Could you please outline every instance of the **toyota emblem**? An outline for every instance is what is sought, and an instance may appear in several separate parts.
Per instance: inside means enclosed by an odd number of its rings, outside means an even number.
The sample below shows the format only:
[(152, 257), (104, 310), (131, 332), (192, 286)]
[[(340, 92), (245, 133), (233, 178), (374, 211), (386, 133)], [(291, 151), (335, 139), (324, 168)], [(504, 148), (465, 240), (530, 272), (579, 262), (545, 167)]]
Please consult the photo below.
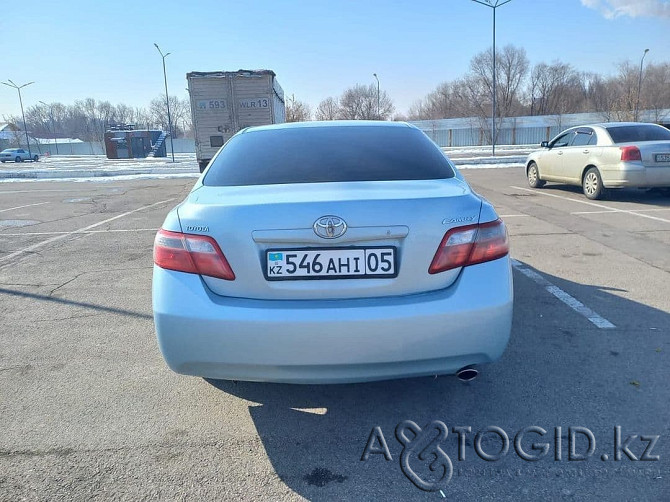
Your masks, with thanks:
[(314, 222), (313, 228), (316, 235), (325, 239), (333, 239), (341, 236), (347, 231), (347, 226), (344, 220), (336, 216), (322, 216)]

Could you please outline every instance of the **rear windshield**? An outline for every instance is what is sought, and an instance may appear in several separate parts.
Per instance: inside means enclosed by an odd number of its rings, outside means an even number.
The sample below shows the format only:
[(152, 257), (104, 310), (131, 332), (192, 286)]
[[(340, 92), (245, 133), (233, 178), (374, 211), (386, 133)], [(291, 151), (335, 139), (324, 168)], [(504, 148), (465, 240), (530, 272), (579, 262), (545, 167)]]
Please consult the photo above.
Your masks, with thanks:
[(622, 143), (644, 141), (649, 141), (670, 140), (670, 130), (660, 126), (650, 125), (630, 125), (632, 126), (608, 127), (606, 128), (614, 143)]
[(419, 130), (409, 127), (345, 126), (325, 126), (259, 130), (240, 134), (232, 138), (223, 148), (214, 161), (203, 181), (205, 186), (231, 186), (306, 183), (398, 180), (449, 179), (455, 175), (447, 159), (433, 142)]

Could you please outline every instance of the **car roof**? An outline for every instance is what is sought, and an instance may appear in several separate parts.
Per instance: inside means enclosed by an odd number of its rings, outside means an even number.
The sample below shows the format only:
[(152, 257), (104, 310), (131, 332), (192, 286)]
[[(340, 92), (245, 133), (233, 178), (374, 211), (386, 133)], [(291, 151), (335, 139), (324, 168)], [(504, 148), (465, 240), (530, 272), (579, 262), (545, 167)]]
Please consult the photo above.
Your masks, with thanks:
[(417, 128), (405, 122), (376, 121), (372, 120), (332, 120), (330, 121), (320, 121), (294, 122), (268, 125), (249, 127), (239, 132), (244, 133), (268, 130), (297, 129), (322, 128), (336, 128), (359, 127), (392, 128)]
[(602, 123), (585, 124), (581, 126), (577, 126), (572, 128), (583, 127), (594, 127), (609, 128), (631, 126), (656, 126), (663, 127), (657, 124), (644, 122), (600, 122)]

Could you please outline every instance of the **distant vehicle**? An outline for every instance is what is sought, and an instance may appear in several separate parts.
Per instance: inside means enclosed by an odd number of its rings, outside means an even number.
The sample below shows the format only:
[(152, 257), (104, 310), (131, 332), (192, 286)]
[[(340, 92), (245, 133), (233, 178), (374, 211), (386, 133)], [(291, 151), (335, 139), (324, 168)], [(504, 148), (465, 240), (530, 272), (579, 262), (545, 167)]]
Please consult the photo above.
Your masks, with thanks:
[(159, 345), (167, 364), (178, 373), (221, 379), (299, 383), (355, 382), (454, 373), (463, 381), (476, 377), (475, 365), (496, 361), (504, 351), (511, 333), (513, 289), (507, 230), (491, 205), (474, 191), (434, 143), (419, 129), (401, 122), (330, 121), (261, 126), (240, 131), (219, 151), (185, 200), (169, 213), (154, 243), (153, 310)]
[(549, 142), (541, 142), (542, 150), (532, 152), (528, 157), (526, 163), (526, 172), (529, 185), (534, 188), (540, 188), (548, 181), (577, 185), (581, 186), (586, 197), (593, 200), (603, 198), (608, 188), (636, 187), (640, 188), (661, 187), (670, 187), (670, 130), (657, 124), (621, 122), (596, 124), (568, 129)]
[(281, 123), (285, 122), (285, 110), (284, 93), (276, 78), (275, 72), (269, 70), (240, 70), (236, 71), (190, 72), (187, 76), (196, 149), (196, 157), (202, 173), (218, 150), (237, 132), (247, 127)]
[(18, 162), (22, 162), (27, 160), (31, 160), (35, 162), (39, 161), (39, 155), (35, 152), (30, 153), (26, 150), (18, 148), (13, 148), (11, 149), (6, 149), (0, 152), (0, 160), (3, 164), (8, 161)]

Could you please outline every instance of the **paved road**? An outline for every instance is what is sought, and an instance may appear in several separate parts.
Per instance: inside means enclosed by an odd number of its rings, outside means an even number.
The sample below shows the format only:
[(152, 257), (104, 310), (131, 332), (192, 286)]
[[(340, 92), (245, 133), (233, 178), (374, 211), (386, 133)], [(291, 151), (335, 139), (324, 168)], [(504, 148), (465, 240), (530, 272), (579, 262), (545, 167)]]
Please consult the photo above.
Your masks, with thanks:
[[(521, 169), (465, 170), (473, 186), (495, 204), (510, 230), (515, 269), (515, 312), (512, 342), (501, 360), (484, 368), (476, 381), (465, 385), (452, 377), (426, 378), (358, 385), (300, 386), (215, 382), (177, 375), (167, 370), (155, 342), (151, 313), (151, 245), (166, 212), (188, 192), (193, 180), (146, 180), (100, 183), (0, 183), (0, 296), (3, 325), (0, 353), (0, 500), (169, 499), (340, 499), (443, 498), (439, 491), (426, 493), (414, 486), (401, 470), (402, 446), (393, 433), (398, 423), (411, 419), (423, 428), (436, 419), (450, 428), (442, 447), (454, 466), (452, 480), (442, 488), (447, 500), (611, 499), (670, 500), (670, 252), (670, 198), (639, 192), (617, 193), (610, 201), (591, 203), (573, 188), (553, 186), (528, 191)], [(589, 461), (569, 460), (570, 427), (588, 427), (597, 442)], [(614, 428), (621, 425), (622, 443), (632, 434), (628, 449), (639, 459), (652, 436), (661, 436), (648, 456), (661, 456), (658, 461), (615, 460)], [(549, 453), (539, 461), (525, 461), (515, 453), (514, 436), (529, 425), (546, 429), (545, 437), (527, 431), (521, 448), (537, 456), (546, 442)], [(378, 453), (361, 462), (367, 440), (376, 425), (387, 442), (391, 462)], [(475, 449), (495, 456), (504, 442), (496, 433), (475, 434), (493, 425), (501, 428), (510, 439), (509, 451), (499, 461), (482, 460)], [(408, 463), (422, 480), (440, 478), (414, 455)], [(472, 428), (464, 439), (464, 460), (459, 460), (458, 425)], [(574, 431), (577, 455), (588, 451), (587, 436)], [(561, 461), (556, 461), (556, 435), (560, 438)]]

